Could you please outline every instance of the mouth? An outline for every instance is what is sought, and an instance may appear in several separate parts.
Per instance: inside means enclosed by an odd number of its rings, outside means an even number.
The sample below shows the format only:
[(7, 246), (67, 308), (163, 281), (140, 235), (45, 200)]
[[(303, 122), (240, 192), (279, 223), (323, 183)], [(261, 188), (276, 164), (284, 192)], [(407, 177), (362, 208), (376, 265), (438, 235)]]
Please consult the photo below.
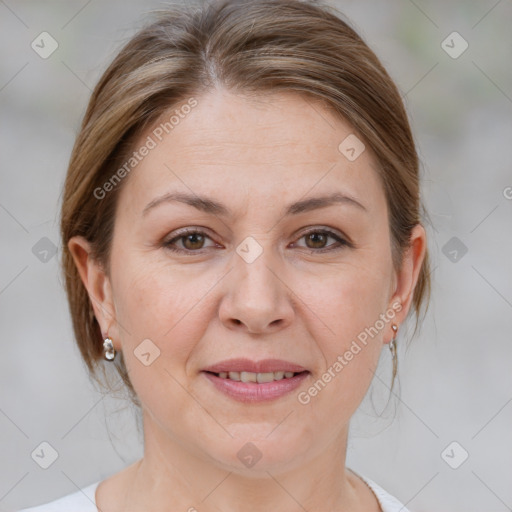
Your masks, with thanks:
[(310, 373), (306, 370), (298, 372), (286, 371), (281, 371), (269, 372), (264, 372), (234, 371), (225, 372), (227, 371), (218, 372), (206, 371), (204, 372), (215, 376), (221, 379), (225, 379), (238, 382), (249, 383), (251, 382), (260, 384), (283, 380), (284, 379), (291, 379), (298, 375)]
[(303, 383), (312, 373), (302, 366), (282, 359), (266, 359), (257, 361), (246, 358), (237, 358), (222, 361), (202, 369), (201, 373), (213, 385), (212, 389), (231, 399), (245, 403), (263, 402), (277, 399), (289, 394)]
[(211, 385), (213, 390), (233, 400), (244, 403), (266, 402), (276, 400), (290, 394), (300, 386), (311, 375), (310, 371), (299, 365), (284, 360), (272, 359), (258, 361), (242, 358), (223, 361), (203, 369), (200, 373), (205, 376)]

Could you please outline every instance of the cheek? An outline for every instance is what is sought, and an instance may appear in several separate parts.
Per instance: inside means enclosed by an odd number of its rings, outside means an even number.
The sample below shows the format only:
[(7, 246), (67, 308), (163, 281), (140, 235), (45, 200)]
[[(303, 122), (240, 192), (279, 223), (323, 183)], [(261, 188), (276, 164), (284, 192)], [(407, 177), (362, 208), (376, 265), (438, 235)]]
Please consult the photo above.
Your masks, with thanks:
[(206, 316), (202, 314), (204, 297), (215, 281), (207, 278), (196, 279), (174, 267), (170, 266), (168, 262), (153, 261), (149, 258), (141, 258), (125, 258), (118, 269), (116, 282), (116, 313), (118, 322), (122, 327), (120, 331), (123, 343), (133, 350), (142, 340), (151, 339), (160, 350), (162, 358), (171, 360), (174, 367), (179, 360), (183, 365), (183, 360), (192, 349), (193, 340), (200, 340), (206, 324)]
[(374, 324), (379, 319), (379, 315), (385, 312), (387, 306), (390, 277), (385, 271), (377, 272), (380, 262), (365, 263), (362, 258), (361, 263), (339, 266), (324, 275), (309, 276), (296, 282), (294, 288), (304, 305), (309, 307), (311, 319), (325, 335), (321, 336), (330, 352), (341, 350), (362, 332)]
[(340, 307), (337, 315), (333, 316), (335, 323), (335, 328), (338, 332), (343, 333), (343, 338), (355, 338), (366, 329), (375, 324), (378, 319), (380, 314), (384, 313), (387, 305), (387, 279), (378, 279), (374, 274), (366, 273), (358, 273), (343, 280), (341, 291), (339, 295), (339, 303)]
[(383, 330), (375, 332), (371, 329), (379, 320), (386, 307), (386, 298), (382, 282), (373, 278), (364, 278), (362, 273), (348, 272), (330, 283), (329, 290), (315, 301), (311, 296), (311, 307), (322, 320), (314, 322), (318, 327), (316, 339), (321, 356), (322, 364), (317, 370), (316, 378), (299, 398), (307, 411), (307, 418), (315, 424), (329, 425), (328, 429), (334, 433), (340, 425), (346, 424), (359, 406), (368, 390), (378, 363), (382, 345)]
[[(326, 392), (322, 391), (326, 400), (348, 408), (362, 399), (370, 383), (379, 359), (385, 332), (389, 329), (391, 320), (383, 321), (381, 315), (386, 313), (388, 297), (387, 295), (390, 276), (383, 272), (368, 271), (373, 265), (361, 265), (341, 268), (326, 281), (322, 293), (313, 294), (310, 290), (305, 301), (315, 313), (315, 323), (318, 327), (315, 337), (322, 355), (323, 368), (318, 368), (326, 383)], [(373, 269), (378, 268), (374, 262)], [(306, 286), (303, 294), (307, 293)]]
[[(168, 403), (167, 398), (173, 396), (173, 414), (180, 412), (185, 406), (187, 398), (178, 382), (186, 382), (187, 363), (196, 343), (203, 335), (204, 326), (201, 322), (200, 308), (199, 303), (206, 290), (202, 290), (202, 286), (193, 286), (179, 273), (163, 266), (137, 263), (132, 265), (126, 258), (118, 277), (116, 294), (121, 298), (116, 306), (122, 346), (125, 363), (133, 385), (144, 406), (153, 411), (157, 417), (166, 417)], [(165, 407), (159, 411), (160, 403)], [(150, 353), (144, 360), (144, 353)], [(170, 416), (167, 421), (171, 422)]]

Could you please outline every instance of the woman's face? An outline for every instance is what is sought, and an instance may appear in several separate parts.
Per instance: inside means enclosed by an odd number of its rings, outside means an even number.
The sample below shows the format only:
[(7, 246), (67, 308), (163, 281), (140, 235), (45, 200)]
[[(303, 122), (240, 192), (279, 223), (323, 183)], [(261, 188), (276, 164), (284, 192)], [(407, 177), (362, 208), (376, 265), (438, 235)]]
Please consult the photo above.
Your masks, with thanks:
[[(321, 454), (347, 433), (348, 423), (368, 389), (383, 345), (393, 339), (392, 323), (399, 325), (405, 318), (423, 254), (423, 227), (414, 230), (419, 242), (399, 275), (393, 271), (385, 196), (368, 147), (362, 151), (352, 138), (338, 147), (354, 131), (319, 105), (296, 95), (266, 95), (255, 101), (222, 90), (196, 98), (197, 104), (167, 133), (150, 128), (134, 149), (154, 145), (129, 174), (120, 193), (111, 252), (111, 275), (95, 308), (102, 327), (123, 353), (130, 378), (143, 406), (145, 427), (162, 453), (179, 449), (235, 472), (293, 468)], [(297, 387), (282, 395), (282, 380), (272, 385), (279, 395), (271, 399), (254, 401), (252, 395), (234, 396), (218, 389), (220, 377), (210, 377), (203, 369), (234, 357), (258, 361), (277, 358), (302, 367), (309, 372), (297, 380)], [(353, 198), (324, 204), (310, 200), (336, 194)], [(200, 207), (169, 198), (174, 193), (186, 196)], [(262, 456), (253, 469), (249, 458)], [(186, 236), (183, 229), (200, 232)], [(232, 382), (234, 390), (244, 386)]]

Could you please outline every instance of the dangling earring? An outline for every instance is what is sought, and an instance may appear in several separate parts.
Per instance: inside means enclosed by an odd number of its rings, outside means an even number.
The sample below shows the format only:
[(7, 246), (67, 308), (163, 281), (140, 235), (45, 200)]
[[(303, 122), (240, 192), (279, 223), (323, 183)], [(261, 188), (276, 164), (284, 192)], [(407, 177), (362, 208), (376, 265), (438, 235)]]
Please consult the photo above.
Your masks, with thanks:
[(397, 372), (398, 360), (397, 356), (396, 339), (398, 328), (396, 324), (392, 324), (392, 328), (394, 332), (394, 336), (390, 343), (389, 344), (389, 348), (391, 352), (393, 360), (393, 383)]
[(104, 356), (106, 360), (113, 361), (115, 357), (116, 353), (111, 338), (107, 337), (104, 340), (103, 346), (104, 350)]

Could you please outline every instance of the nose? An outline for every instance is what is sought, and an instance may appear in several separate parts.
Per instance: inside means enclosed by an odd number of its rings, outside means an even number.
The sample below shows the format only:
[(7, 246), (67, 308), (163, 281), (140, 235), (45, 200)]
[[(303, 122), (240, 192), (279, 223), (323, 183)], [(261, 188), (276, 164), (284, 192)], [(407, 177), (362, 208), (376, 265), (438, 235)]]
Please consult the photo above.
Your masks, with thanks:
[(262, 245), (263, 251), (253, 262), (247, 262), (237, 252), (233, 256), (233, 268), (226, 277), (224, 292), (219, 309), (219, 315), (221, 322), (229, 328), (253, 334), (259, 333), (263, 334), (277, 331), (290, 325), (294, 317), (293, 294), (290, 287), (282, 277), (281, 264), (273, 254), (271, 249)]

